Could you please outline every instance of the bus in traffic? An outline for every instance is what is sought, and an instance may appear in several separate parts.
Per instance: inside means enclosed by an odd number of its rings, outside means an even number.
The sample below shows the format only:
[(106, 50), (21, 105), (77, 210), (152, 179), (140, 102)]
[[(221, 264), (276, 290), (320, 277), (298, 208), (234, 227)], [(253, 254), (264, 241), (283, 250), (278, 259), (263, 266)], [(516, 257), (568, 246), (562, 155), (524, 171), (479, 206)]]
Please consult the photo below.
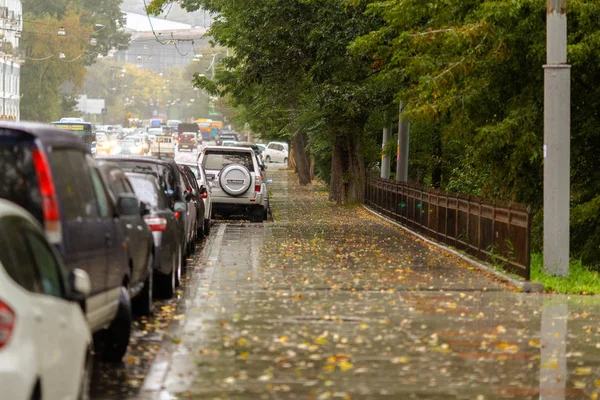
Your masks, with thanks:
[(51, 122), (56, 127), (62, 129), (67, 130), (75, 134), (85, 143), (90, 147), (95, 140), (95, 136), (92, 128), (92, 124), (88, 122), (63, 119), (61, 121)]

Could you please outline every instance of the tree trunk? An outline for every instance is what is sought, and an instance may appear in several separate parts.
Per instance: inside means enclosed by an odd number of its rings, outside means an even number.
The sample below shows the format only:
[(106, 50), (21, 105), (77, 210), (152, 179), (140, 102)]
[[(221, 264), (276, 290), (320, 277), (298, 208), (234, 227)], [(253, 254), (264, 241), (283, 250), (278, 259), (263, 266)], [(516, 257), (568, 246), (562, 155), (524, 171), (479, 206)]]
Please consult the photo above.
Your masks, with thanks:
[(366, 173), (364, 159), (361, 153), (359, 144), (360, 136), (354, 132), (349, 136), (336, 136), (335, 142), (332, 151), (332, 159), (330, 189), (330, 200), (340, 204), (347, 203), (360, 202), (364, 201), (366, 178)]
[(307, 185), (311, 183), (310, 162), (307, 149), (307, 145), (308, 141), (306, 133), (302, 132), (296, 132), (292, 139), (292, 142), (296, 164), (296, 171), (298, 175), (299, 179), (299, 183), (302, 185)]

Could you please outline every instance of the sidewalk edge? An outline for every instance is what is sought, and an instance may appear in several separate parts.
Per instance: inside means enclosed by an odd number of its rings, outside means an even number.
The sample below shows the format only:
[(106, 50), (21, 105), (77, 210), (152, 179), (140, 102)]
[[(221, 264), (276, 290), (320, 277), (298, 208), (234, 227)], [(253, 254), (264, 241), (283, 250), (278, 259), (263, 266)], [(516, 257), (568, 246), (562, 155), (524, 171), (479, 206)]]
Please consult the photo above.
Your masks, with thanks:
[(529, 281), (520, 280), (513, 277), (465, 254), (461, 253), (454, 249), (422, 235), (392, 220), (370, 208), (365, 205), (361, 206), (367, 211), (378, 217), (427, 243), (452, 254), (473, 266), (482, 272), (493, 275), (500, 280), (520, 289), (521, 291), (529, 293), (540, 293), (544, 292), (544, 288), (542, 284)]

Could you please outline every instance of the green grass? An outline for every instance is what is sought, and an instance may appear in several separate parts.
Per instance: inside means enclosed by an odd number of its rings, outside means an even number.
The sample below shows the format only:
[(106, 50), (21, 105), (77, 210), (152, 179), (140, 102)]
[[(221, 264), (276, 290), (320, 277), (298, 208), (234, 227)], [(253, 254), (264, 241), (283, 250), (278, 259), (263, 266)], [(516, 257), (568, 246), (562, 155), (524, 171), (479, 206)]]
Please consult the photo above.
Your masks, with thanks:
[(569, 269), (569, 276), (565, 278), (558, 277), (547, 274), (543, 269), (543, 258), (541, 254), (532, 254), (531, 261), (531, 280), (543, 284), (546, 291), (569, 294), (600, 294), (600, 274), (596, 271), (591, 270), (582, 264), (581, 260), (571, 259)]

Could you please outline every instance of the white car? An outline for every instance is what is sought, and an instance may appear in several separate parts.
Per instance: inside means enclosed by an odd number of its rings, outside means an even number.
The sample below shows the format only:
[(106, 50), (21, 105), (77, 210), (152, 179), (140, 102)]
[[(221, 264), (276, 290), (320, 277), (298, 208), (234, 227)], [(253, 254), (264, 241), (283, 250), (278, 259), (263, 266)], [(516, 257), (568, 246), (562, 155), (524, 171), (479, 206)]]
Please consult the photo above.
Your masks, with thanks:
[(212, 207), (223, 215), (237, 215), (242, 214), (248, 217), (253, 222), (263, 222), (265, 214), (265, 206), (266, 186), (262, 184), (261, 170), (253, 149), (246, 147), (207, 146), (202, 150), (198, 162), (199, 168), (204, 168), (207, 180), (212, 190)]
[(46, 240), (43, 232), (37, 221), (22, 208), (5, 200), (0, 200), (0, 395), (2, 399), (20, 400), (39, 399), (49, 400), (88, 398), (93, 358), (91, 333), (84, 313), (80, 305), (91, 290), (91, 284), (87, 273), (76, 268), (67, 278), (64, 266), (54, 249)]
[(287, 143), (281, 142), (270, 142), (267, 146), (263, 153), (264, 158), (266, 163), (275, 162), (287, 163), (288, 161), (289, 153)]

